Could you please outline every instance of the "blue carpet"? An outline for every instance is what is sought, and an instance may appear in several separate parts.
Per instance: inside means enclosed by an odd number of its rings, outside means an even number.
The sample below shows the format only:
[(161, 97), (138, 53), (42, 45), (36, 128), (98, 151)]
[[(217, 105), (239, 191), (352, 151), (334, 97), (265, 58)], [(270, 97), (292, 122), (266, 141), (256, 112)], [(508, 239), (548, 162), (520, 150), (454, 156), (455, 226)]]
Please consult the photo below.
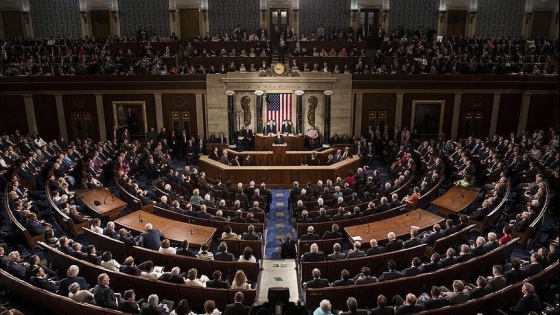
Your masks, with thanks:
[(290, 220), (291, 218), (288, 205), (289, 191), (288, 189), (272, 189), (272, 199), (268, 216), (268, 220), (266, 226), (267, 233), (266, 236), (266, 240), (265, 257), (272, 259), (280, 259), (280, 246), (286, 235), (290, 234), (293, 238), (295, 229)]

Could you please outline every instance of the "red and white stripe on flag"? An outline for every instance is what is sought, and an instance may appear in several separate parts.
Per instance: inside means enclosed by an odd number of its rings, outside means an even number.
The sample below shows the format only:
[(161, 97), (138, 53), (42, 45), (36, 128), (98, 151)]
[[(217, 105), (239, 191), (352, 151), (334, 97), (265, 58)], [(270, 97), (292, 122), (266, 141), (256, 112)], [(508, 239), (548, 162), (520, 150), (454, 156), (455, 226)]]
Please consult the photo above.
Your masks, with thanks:
[(266, 121), (273, 120), (280, 124), (284, 119), (291, 120), (292, 118), (292, 94), (288, 93), (275, 93), (267, 95), (267, 106)]

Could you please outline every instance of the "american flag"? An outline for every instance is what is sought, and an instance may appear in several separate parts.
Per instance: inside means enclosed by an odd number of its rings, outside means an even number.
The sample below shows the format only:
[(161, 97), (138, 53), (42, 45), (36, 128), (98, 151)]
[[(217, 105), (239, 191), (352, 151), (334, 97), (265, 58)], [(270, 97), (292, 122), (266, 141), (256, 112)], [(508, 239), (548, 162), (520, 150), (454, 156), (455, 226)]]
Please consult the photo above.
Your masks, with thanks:
[(292, 94), (286, 93), (279, 94), (280, 93), (267, 94), (267, 107), (266, 120), (275, 120), (278, 129), (283, 119), (291, 120), (292, 116)]

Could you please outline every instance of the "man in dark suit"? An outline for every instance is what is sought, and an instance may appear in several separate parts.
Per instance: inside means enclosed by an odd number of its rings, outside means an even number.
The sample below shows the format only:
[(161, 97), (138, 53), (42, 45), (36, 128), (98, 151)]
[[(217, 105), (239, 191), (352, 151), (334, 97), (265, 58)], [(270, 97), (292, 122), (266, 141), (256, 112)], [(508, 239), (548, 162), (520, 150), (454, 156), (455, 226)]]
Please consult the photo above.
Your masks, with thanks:
[(330, 285), (327, 279), (322, 279), (321, 277), (321, 273), (319, 269), (316, 268), (312, 270), (313, 279), (304, 284), (304, 289), (313, 288), (319, 288), (330, 287)]
[(431, 233), (427, 234), (426, 233), (422, 239), (422, 242), (427, 244), (429, 245), (433, 245), (437, 239), (442, 238), (444, 234), (441, 229), (441, 228), (440, 224), (435, 223), (433, 227), (433, 231)]
[(378, 246), (377, 240), (375, 239), (371, 239), (370, 242), (370, 247), (366, 252), (366, 256), (370, 256), (380, 254), (385, 252), (385, 248), (382, 246)]
[(151, 294), (148, 298), (148, 302), (143, 305), (140, 314), (143, 315), (167, 315), (168, 313), (159, 303), (159, 299), (157, 295), (155, 294)]
[(138, 239), (138, 242), (142, 247), (158, 251), (161, 246), (161, 241), (164, 237), (163, 233), (156, 229), (154, 229), (152, 223), (147, 223), (144, 228), (145, 232), (140, 235)]
[(108, 140), (112, 142), (114, 142), (116, 139), (118, 143), (119, 142), (121, 141), (121, 137), (120, 132), (117, 126), (115, 124), (112, 128), (112, 129), (108, 134)]
[(383, 295), (378, 295), (377, 302), (378, 307), (370, 310), (370, 315), (394, 315), (395, 313), (395, 309), (391, 306), (387, 306), (387, 300), (385, 296)]
[(327, 257), (327, 261), (340, 260), (344, 259), (346, 258), (346, 254), (341, 252), (341, 246), (339, 243), (335, 243), (333, 246), (333, 253), (328, 255)]
[(94, 289), (93, 292), (96, 305), (102, 307), (114, 309), (118, 309), (118, 305), (121, 304), (122, 299), (120, 299), (120, 294), (115, 294), (109, 286), (110, 279), (107, 273), (101, 273), (98, 277), (98, 283)]
[(523, 296), (516, 305), (510, 308), (510, 314), (526, 314), (530, 312), (534, 312), (539, 313), (541, 310), (541, 305), (538, 297), (535, 293), (535, 289), (533, 285), (527, 282), (522, 285), (521, 289)]
[(405, 243), (401, 240), (399, 239), (396, 239), (394, 232), (389, 232), (387, 236), (389, 241), (385, 246), (385, 248), (386, 252), (390, 252), (402, 249), (404, 244)]
[(290, 121), (286, 120), (284, 120), (282, 125), (281, 128), (281, 132), (284, 134), (289, 134), (293, 133), (292, 127), (292, 123)]
[(89, 286), (83, 277), (79, 277), (77, 276), (79, 272), (79, 267), (75, 265), (71, 265), (67, 271), (67, 277), (61, 280), (60, 281), (57, 293), (62, 296), (68, 297), (68, 288), (72, 283), (77, 282), (80, 286), (80, 290), (88, 290)]
[(136, 296), (134, 290), (132, 289), (128, 289), (130, 290), (126, 290), (123, 294), (123, 302), (119, 304), (119, 310), (126, 313), (134, 314), (138, 314), (140, 310), (140, 306), (138, 304), (135, 300)]
[(409, 248), (414, 247), (423, 243), (417, 238), (418, 234), (418, 229), (413, 228), (410, 233), (411, 237), (410, 239), (404, 242), (404, 244), (403, 248)]
[(277, 133), (276, 122), (273, 120), (269, 120), (267, 123), (265, 130), (265, 134), (273, 134)]
[(388, 272), (383, 272), (381, 276), (379, 277), (379, 281), (393, 280), (394, 279), (402, 278), (403, 276), (401, 272), (394, 270), (396, 269), (396, 265), (395, 261), (391, 260), (389, 260), (387, 264), (388, 268)]
[(321, 261), (325, 261), (325, 255), (324, 253), (319, 251), (318, 245), (315, 243), (313, 243), (310, 248), (310, 252), (304, 253), (301, 257), (301, 262)]
[(348, 271), (349, 270), (343, 269), (341, 272), (341, 279), (334, 281), (332, 284), (333, 287), (342, 286), (354, 285), (355, 283), (356, 282), (352, 279), (350, 279), (350, 275)]
[(330, 215), (327, 214), (326, 209), (322, 208), (319, 211), (319, 217), (318, 215), (315, 219), (315, 222), (328, 222), (332, 220)]
[(342, 233), (339, 232), (339, 228), (338, 224), (334, 223), (332, 226), (332, 230), (330, 231), (326, 231), (321, 238), (324, 239), (335, 239), (342, 238)]
[(414, 276), (423, 273), (423, 271), (421, 267), (422, 263), (421, 259), (417, 257), (414, 257), (412, 261), (412, 265), (402, 271), (402, 275), (406, 277), (410, 276)]
[(237, 292), (234, 297), (234, 299), (235, 303), (230, 304), (226, 305), (225, 312), (224, 310), (224, 315), (248, 315), (249, 313), (250, 308), (247, 306), (243, 305), (244, 295), (242, 292)]
[(126, 274), (138, 276), (141, 275), (142, 270), (135, 265), (134, 263), (134, 259), (131, 255), (125, 259), (125, 260), (119, 269), (119, 271)]
[(242, 240), (258, 240), (261, 238), (255, 232), (255, 228), (253, 224), (250, 224), (247, 228), (247, 232), (244, 232), (242, 235)]
[(107, 236), (113, 239), (118, 239), (119, 237), (118, 233), (115, 230), (115, 225), (113, 221), (109, 221), (106, 226), (106, 227), (103, 231), (103, 235)]
[(216, 270), (215, 272), (214, 270), (212, 277), (213, 279), (206, 282), (206, 287), (213, 288), (218, 288), (229, 289), (229, 285), (227, 282), (223, 281), (221, 281), (222, 274), (220, 270)]
[(314, 228), (313, 226), (309, 226), (307, 229), (307, 234), (301, 236), (300, 239), (303, 240), (318, 240), (320, 239), (319, 235), (315, 234), (314, 233)]
[(464, 289), (464, 283), (460, 280), (454, 280), (453, 283), (453, 292), (448, 292), (446, 295), (449, 305), (452, 305), (464, 303), (468, 301), (469, 297), (468, 293)]
[(214, 258), (215, 260), (224, 261), (235, 261), (235, 258), (233, 254), (232, 254), (227, 251), (227, 243), (223, 241), (219, 244), (218, 248), (218, 252), (214, 254)]
[(180, 275), (180, 268), (178, 267), (173, 267), (171, 271), (163, 273), (158, 279), (167, 282), (179, 284), (184, 284), (185, 282), (184, 277), (183, 279)]
[(283, 136), (279, 131), (273, 139), (273, 144), (284, 144), (285, 142), (285, 140)]
[(441, 291), (440, 287), (436, 286), (432, 286), (430, 293), (430, 299), (424, 302), (424, 306), (425, 310), (430, 310), (440, 308), (449, 304), (446, 298), (440, 296), (441, 292)]
[(361, 248), (361, 244), (359, 241), (355, 241), (353, 245), (353, 249), (349, 251), (347, 255), (347, 259), (353, 258), (357, 258), (365, 256), (365, 252), (364, 251), (359, 248)]
[(536, 252), (531, 255), (530, 260), (530, 264), (525, 265), (520, 269), (522, 273), (524, 273), (526, 277), (528, 277), (536, 274), (543, 270), (543, 267), (541, 263), (542, 259), (542, 256), (538, 253)]
[(357, 275), (354, 279), (356, 285), (367, 284), (374, 283), (378, 282), (378, 278), (371, 276), (371, 271), (369, 267), (362, 267), (361, 272), (361, 273)]
[(191, 257), (195, 257), (194, 252), (187, 247), (189, 247), (189, 243), (188, 240), (183, 240), (180, 247), (176, 250), (176, 254), (179, 255)]

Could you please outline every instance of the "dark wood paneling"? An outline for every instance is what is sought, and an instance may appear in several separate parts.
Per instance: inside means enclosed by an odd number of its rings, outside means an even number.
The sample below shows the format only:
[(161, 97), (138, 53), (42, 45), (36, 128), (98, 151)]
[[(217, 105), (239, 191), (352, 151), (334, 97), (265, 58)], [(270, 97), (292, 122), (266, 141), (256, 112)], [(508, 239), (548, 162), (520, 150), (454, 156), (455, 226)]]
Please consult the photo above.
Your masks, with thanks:
[(442, 129), (446, 136), (450, 138), (451, 132), (452, 119), (454, 107), (454, 94), (420, 94), (412, 93), (410, 94), (404, 94), (403, 99), (402, 124), (401, 129), (405, 127), (409, 130), (411, 126), (412, 112), (412, 104), (414, 100), (434, 100), (438, 101), (442, 100), (445, 101), (444, 114), (444, 121)]
[(190, 120), (191, 130), (198, 131), (197, 124), (196, 97), (194, 93), (182, 93), (180, 94), (162, 94), (162, 101), (163, 117), (164, 125), (168, 130), (172, 130), (171, 126), (170, 117), (170, 111), (190, 111)]
[(522, 99), (522, 95), (519, 93), (512, 94), (503, 94), (501, 95), (497, 126), (496, 130), (496, 134), (506, 136), (512, 131), (517, 133), (517, 128), (519, 120)]
[(23, 96), (19, 95), (0, 95), (0, 133), (13, 134), (15, 130), (19, 130), (21, 134), (26, 134), (29, 132), (28, 128), (26, 112)]
[(362, 111), (361, 124), (362, 128), (361, 133), (363, 134), (367, 131), (368, 127), (368, 115), (369, 111), (387, 111), (387, 125), (389, 126), (389, 130), (393, 130), (394, 126), (395, 119), (396, 93), (364, 93), (362, 100)]
[(558, 94), (533, 94), (531, 98), (528, 117), (527, 120), (526, 130), (530, 131), (536, 128), (540, 129), (558, 126), (559, 122), (559, 98)]
[(487, 135), (489, 131), (492, 112), (494, 94), (473, 94), (467, 93), (462, 95), (461, 100), (459, 122), (457, 136), (459, 139), (464, 137), (465, 126), (466, 112), (482, 112), (482, 120), (481, 131), (480, 135), (483, 137)]
[(553, 12), (551, 11), (535, 11), (533, 17), (533, 22), (531, 30), (531, 34), (534, 38), (539, 37), (545, 37), (549, 36), (549, 32), (551, 23), (551, 20)]
[[(200, 13), (198, 9), (180, 9), (179, 12), (180, 26), (181, 34), (180, 34), (182, 38), (191, 38), (197, 35), (202, 35), (199, 30), (199, 19)], [(208, 13), (203, 13), (206, 14)]]
[(91, 94), (66, 94), (62, 96), (63, 100), (63, 104), (66, 124), (68, 135), (69, 140), (73, 140), (75, 137), (72, 121), (72, 117), (74, 112), (91, 112), (92, 114), (93, 129), (94, 138), (98, 140), (100, 136), (98, 127), (99, 123), (96, 104), (95, 95)]
[(112, 105), (114, 101), (141, 101), (145, 102), (146, 107), (147, 125), (149, 131), (152, 126), (156, 129), (156, 119), (155, 102), (155, 98), (153, 94), (104, 94), (103, 97), (103, 106), (105, 117), (105, 123), (108, 131), (110, 130), (114, 124), (113, 113), (113, 107)]
[(45, 140), (58, 138), (60, 135), (60, 130), (59, 126), (57, 113), (55, 95), (33, 95), (33, 102), (36, 121), (38, 132)]

